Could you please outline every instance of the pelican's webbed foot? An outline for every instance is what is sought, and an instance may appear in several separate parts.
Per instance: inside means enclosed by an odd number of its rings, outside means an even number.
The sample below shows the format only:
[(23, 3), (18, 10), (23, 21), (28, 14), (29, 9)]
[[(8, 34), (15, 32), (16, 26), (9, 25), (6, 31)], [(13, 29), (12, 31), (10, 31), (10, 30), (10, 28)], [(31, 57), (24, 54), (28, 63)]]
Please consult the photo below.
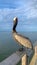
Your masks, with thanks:
[(25, 48), (20, 48), (19, 51), (23, 51), (24, 49)]
[(23, 51), (24, 49), (22, 45), (22, 48), (19, 49), (19, 51)]

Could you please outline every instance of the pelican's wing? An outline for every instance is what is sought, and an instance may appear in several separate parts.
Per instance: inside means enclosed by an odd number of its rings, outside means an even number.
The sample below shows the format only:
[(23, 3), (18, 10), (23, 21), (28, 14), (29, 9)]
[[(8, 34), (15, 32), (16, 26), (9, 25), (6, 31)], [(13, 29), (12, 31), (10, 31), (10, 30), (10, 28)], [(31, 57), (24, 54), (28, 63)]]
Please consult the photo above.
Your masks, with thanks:
[(15, 38), (19, 43), (20, 44), (28, 48), (31, 48), (32, 50), (32, 43), (30, 42), (31, 41), (26, 38), (18, 34), (15, 34), (14, 38), (15, 36)]

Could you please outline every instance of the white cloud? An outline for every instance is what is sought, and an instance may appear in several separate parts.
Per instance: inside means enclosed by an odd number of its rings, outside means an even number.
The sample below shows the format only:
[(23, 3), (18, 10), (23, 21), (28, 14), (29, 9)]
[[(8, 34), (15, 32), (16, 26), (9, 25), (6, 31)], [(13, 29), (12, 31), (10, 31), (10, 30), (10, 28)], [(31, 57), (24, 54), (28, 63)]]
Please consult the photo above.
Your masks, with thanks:
[[(1, 22), (5, 22), (9, 23), (13, 21), (13, 17), (17, 16), (19, 19), (19, 21), (23, 21), (23, 24), (26, 17), (27, 20), (28, 20), (32, 18), (35, 19), (33, 18), (37, 18), (37, 4), (35, 4), (36, 2), (36, 0), (33, 0), (29, 1), (24, 4), (25, 0), (22, 4), (21, 2), (19, 3), (23, 5), (15, 9), (6, 8), (0, 9), (0, 22), (3, 21)], [(6, 25), (2, 28), (7, 27), (9, 28), (10, 27), (8, 24)], [(29, 22), (27, 22), (27, 23), (28, 23)], [(23, 26), (22, 25), (22, 27), (23, 27)]]
[[(25, 5), (23, 1), (22, 6), (20, 6), (20, 7), (16, 9), (12, 9), (6, 8), (0, 9), (0, 21), (3, 21), (1, 20), (6, 21), (13, 20), (11, 19), (15, 16), (17, 16), (21, 19), (25, 18), (26, 16), (27, 19), (32, 18), (36, 18), (37, 16), (37, 7), (36, 9), (37, 5), (35, 4), (36, 2), (36, 0), (30, 0), (32, 1), (28, 1), (28, 4), (26, 1)], [(20, 3), (21, 5), (21, 2)]]

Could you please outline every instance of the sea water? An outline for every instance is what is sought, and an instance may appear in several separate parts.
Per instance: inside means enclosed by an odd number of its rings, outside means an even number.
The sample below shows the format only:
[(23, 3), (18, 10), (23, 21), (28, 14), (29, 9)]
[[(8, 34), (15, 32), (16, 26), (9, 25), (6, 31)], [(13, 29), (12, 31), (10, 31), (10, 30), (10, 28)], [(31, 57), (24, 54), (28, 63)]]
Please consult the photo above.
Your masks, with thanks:
[[(4, 60), (4, 59), (8, 57), (13, 53), (17, 51), (20, 47), (18, 43), (14, 40), (13, 35), (11, 31), (0, 31), (0, 62)], [(34, 46), (36, 44), (34, 44), (37, 40), (37, 32), (18, 32), (22, 35), (28, 37), (31, 41)]]

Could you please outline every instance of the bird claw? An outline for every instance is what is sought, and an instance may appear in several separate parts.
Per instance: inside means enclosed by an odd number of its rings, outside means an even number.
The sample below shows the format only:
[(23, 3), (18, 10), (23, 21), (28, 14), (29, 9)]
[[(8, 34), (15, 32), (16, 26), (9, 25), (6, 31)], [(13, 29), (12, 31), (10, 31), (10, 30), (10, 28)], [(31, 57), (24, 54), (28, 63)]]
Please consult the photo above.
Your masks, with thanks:
[(19, 51), (23, 51), (25, 49), (21, 48), (20, 47)]

